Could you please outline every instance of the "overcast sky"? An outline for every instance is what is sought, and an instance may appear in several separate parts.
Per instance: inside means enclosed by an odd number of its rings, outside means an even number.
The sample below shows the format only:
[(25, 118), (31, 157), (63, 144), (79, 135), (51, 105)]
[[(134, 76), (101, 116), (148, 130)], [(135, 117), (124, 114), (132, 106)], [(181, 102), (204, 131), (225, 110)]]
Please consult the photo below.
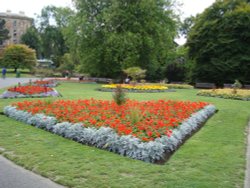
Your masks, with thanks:
[(45, 6), (49, 5), (60, 6), (70, 6), (71, 4), (71, 0), (0, 0), (0, 12), (6, 12), (6, 10), (11, 10), (12, 13), (19, 13), (19, 11), (24, 11), (27, 16), (35, 18), (36, 16), (34, 15), (42, 13), (41, 12), (41, 9)]
[[(0, 12), (6, 12), (6, 10), (10, 10), (14, 13), (18, 13), (20, 11), (24, 11), (26, 15), (31, 17), (35, 17), (35, 14), (40, 14), (41, 10), (44, 6), (50, 5), (61, 6), (70, 6), (71, 4), (71, 0), (0, 0)], [(181, 10), (183, 13), (183, 17), (186, 17), (190, 15), (196, 15), (196, 14), (201, 12), (207, 7), (211, 5), (216, 0), (177, 0), (182, 3), (183, 3)]]
[[(19, 13), (19, 11), (24, 11), (27, 16), (31, 17), (36, 18), (36, 15), (40, 14), (43, 7), (48, 5), (61, 6), (72, 6), (71, 0), (0, 0), (0, 12), (5, 12), (10, 9), (12, 13)], [(182, 13), (182, 19), (191, 15), (195, 15), (204, 11), (204, 9), (211, 5), (216, 0), (178, 0), (182, 5), (180, 9)], [(180, 44), (183, 44), (186, 40), (182, 38), (176, 41)]]
[(214, 0), (179, 0), (183, 5), (182, 4), (181, 10), (183, 13), (182, 17), (187, 17), (191, 15), (197, 15), (195, 14), (199, 13), (203, 12), (205, 8), (209, 7), (211, 5), (216, 1)]

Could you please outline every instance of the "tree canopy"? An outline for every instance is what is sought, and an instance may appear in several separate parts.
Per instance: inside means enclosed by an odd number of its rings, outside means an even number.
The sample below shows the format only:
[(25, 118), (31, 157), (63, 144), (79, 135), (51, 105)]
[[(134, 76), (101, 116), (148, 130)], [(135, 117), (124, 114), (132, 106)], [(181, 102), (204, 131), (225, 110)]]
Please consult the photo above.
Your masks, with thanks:
[(36, 60), (35, 51), (27, 46), (25, 45), (15, 44), (17, 45), (10, 45), (4, 48), (3, 52), (1, 55), (1, 65), (8, 68), (14, 68), (15, 70), (19, 68), (26, 68), (30, 69), (34, 66), (36, 65)]
[(81, 70), (96, 76), (116, 77), (121, 74), (123, 69), (137, 66), (147, 70), (147, 77), (153, 79), (159, 77), (161, 67), (166, 64), (166, 59), (168, 52), (174, 45), (174, 38), (176, 34), (177, 26), (176, 16), (173, 12), (173, 6), (175, 2), (171, 0), (102, 0), (104, 1), (94, 0), (88, 1), (74, 0), (77, 13), (74, 19), (75, 25), (73, 33), (75, 41), (74, 46), (76, 52), (77, 50), (81, 60)]
[(208, 8), (200, 15), (196, 18), (195, 23), (188, 36), (187, 45), (189, 48), (189, 57), (195, 62), (193, 78), (199, 81), (213, 82), (219, 84), (230, 82), (232, 83), (236, 78), (244, 82), (249, 82), (250, 76), (250, 6), (249, 1), (243, 0), (217, 0), (212, 6)]
[[(63, 33), (64, 29), (67, 28), (67, 27), (70, 22), (69, 18), (70, 18), (73, 13), (73, 12), (70, 8), (66, 8), (51, 6), (47, 6), (42, 9), (41, 13), (42, 14), (37, 17), (38, 32), (40, 39), (40, 53), (41, 58), (46, 58), (51, 59), (55, 62), (56, 66), (59, 66), (63, 55), (68, 52), (68, 48), (65, 42), (65, 39)], [(27, 33), (28, 36), (31, 33)]]
[(10, 37), (8, 35), (9, 33), (8, 29), (5, 28), (5, 23), (6, 23), (4, 19), (0, 19), (0, 45), (3, 44), (4, 41)]
[(37, 57), (40, 57), (41, 55), (41, 38), (39, 33), (35, 27), (33, 26), (29, 28), (28, 29), (25, 34), (24, 33), (21, 37), (21, 43), (25, 44), (26, 45), (35, 50), (36, 50)]

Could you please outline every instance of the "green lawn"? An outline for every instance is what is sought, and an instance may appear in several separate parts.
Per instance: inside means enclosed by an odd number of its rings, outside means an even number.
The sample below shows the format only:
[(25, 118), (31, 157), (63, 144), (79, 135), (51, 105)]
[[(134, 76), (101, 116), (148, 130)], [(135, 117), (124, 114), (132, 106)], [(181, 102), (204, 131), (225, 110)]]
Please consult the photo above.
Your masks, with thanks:
[[(34, 77), (34, 75), (30, 73), (31, 72), (27, 69), (18, 69), (20, 72), (20, 77), (27, 78)], [(16, 72), (15, 74), (14, 69), (7, 69), (7, 73), (6, 76), (7, 78), (11, 78), (16, 77)]]
[[(21, 123), (0, 115), (0, 147), (4, 148), (2, 155), (31, 170), (66, 186), (79, 188), (112, 187), (123, 187), (166, 188), (228, 188), (243, 187), (245, 167), (246, 133), (245, 131), (250, 113), (250, 102), (196, 96), (197, 90), (177, 90), (177, 92), (144, 94), (129, 94), (129, 98), (140, 100), (165, 99), (200, 101), (206, 101), (214, 104), (219, 110), (206, 124), (203, 128), (186, 142), (172, 157), (165, 165), (159, 165), (151, 164), (121, 156), (110, 152), (87, 146), (82, 145), (42, 130)], [(95, 91), (97, 84), (77, 84), (65, 83), (57, 87), (65, 99), (91, 98), (104, 99), (111, 99), (111, 93)], [(25, 99), (0, 99), (0, 107), (1, 113), (3, 107), (13, 102), (24, 100)]]

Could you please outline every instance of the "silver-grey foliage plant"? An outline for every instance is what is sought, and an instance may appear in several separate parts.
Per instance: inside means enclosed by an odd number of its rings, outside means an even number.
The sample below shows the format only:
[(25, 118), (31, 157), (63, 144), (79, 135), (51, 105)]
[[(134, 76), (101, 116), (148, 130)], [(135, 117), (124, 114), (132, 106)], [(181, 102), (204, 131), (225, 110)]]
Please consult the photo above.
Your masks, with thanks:
[(184, 141), (188, 137), (195, 131), (211, 116), (215, 113), (216, 109), (214, 105), (208, 105), (201, 110), (193, 114), (180, 125), (175, 129), (170, 137), (164, 136), (157, 138), (153, 141), (147, 142), (143, 142), (139, 139), (130, 135), (123, 136), (119, 136), (114, 130), (108, 127), (102, 127), (98, 129), (96, 128), (84, 127), (84, 124), (78, 123), (73, 124), (68, 122), (58, 123), (55, 117), (46, 116), (43, 114), (39, 114), (33, 115), (29, 112), (18, 110), (13, 106), (6, 106), (4, 109), (4, 113), (8, 116), (12, 118), (34, 126), (40, 128), (47, 130), (51, 132), (76, 141), (80, 143), (86, 144), (117, 153), (121, 155), (140, 160), (147, 162), (155, 162), (163, 159), (167, 152), (168, 153), (174, 152)]

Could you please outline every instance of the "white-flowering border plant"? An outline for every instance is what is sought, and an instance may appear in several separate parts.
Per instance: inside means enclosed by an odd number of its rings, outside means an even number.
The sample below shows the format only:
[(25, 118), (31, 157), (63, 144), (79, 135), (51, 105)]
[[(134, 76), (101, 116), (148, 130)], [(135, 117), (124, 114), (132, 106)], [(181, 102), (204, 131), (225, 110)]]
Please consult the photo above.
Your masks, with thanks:
[(130, 135), (124, 136), (120, 136), (111, 128), (106, 127), (102, 127), (98, 129), (90, 127), (84, 127), (84, 124), (81, 123), (57, 122), (56, 118), (43, 115), (45, 114), (37, 114), (33, 115), (25, 111), (18, 110), (13, 106), (6, 106), (4, 109), (4, 113), (8, 116), (12, 118), (34, 126), (51, 132), (70, 139), (77, 141), (77, 142), (93, 146), (123, 155), (131, 158), (153, 163), (158, 162), (164, 162), (173, 152), (177, 150), (179, 146), (205, 123), (207, 119), (213, 115), (216, 111), (216, 107), (212, 105), (208, 105), (201, 110), (193, 114), (180, 125), (174, 129), (172, 134), (170, 137), (164, 136), (157, 138), (153, 141), (147, 142), (143, 142), (139, 139)]
[(32, 98), (39, 97), (37, 98), (42, 97), (60, 97), (61, 95), (58, 91), (53, 88), (52, 91), (50, 91), (42, 93), (30, 95), (27, 95), (16, 92), (6, 91), (1, 95), (0, 94), (0, 98), (8, 99), (9, 98)]

